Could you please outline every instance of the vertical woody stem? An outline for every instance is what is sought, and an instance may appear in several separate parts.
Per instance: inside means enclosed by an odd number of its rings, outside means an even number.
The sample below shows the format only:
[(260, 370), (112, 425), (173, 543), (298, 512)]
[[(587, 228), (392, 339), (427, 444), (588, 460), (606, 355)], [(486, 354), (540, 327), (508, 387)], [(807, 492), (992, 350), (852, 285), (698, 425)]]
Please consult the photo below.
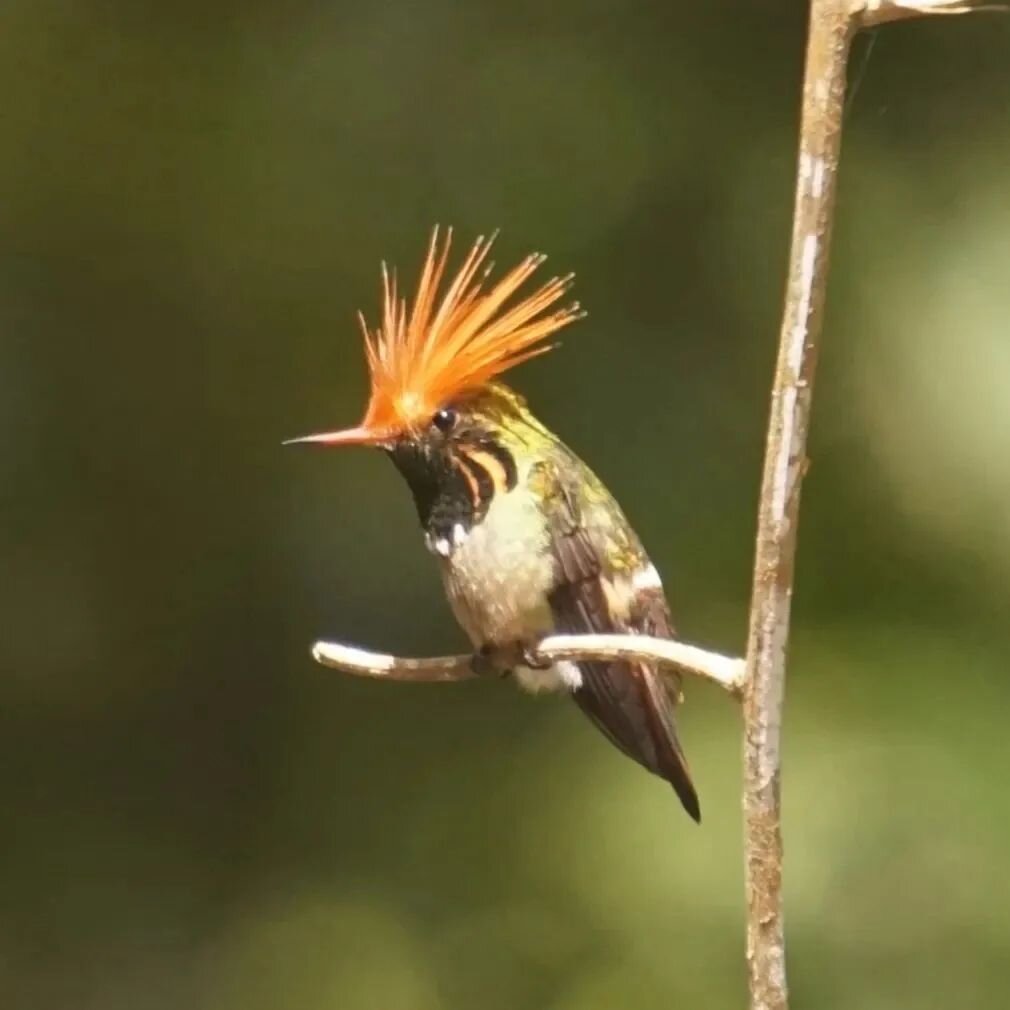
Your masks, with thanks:
[(747, 656), (748, 677), (745, 690), (744, 795), (746, 879), (748, 908), (747, 953), (751, 1010), (786, 1010), (787, 998), (782, 903), (782, 852), (780, 790), (781, 721), (801, 482), (806, 466), (805, 450), (827, 275), (829, 242), (840, 144), (848, 52), (855, 21), (843, 0), (812, 0), (805, 66), (795, 204), (784, 311), (772, 398), (760, 501)]

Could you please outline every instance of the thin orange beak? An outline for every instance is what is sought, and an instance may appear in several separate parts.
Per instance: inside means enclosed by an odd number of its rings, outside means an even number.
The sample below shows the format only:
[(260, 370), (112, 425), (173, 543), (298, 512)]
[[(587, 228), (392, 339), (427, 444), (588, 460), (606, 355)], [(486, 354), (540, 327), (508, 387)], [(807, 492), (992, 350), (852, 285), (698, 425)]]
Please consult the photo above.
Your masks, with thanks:
[(287, 440), (281, 444), (287, 445), (294, 444), (317, 444), (330, 446), (353, 445), (371, 445), (376, 446), (388, 441), (390, 437), (388, 432), (377, 430), (363, 426), (358, 426), (352, 428), (331, 432), (315, 434)]

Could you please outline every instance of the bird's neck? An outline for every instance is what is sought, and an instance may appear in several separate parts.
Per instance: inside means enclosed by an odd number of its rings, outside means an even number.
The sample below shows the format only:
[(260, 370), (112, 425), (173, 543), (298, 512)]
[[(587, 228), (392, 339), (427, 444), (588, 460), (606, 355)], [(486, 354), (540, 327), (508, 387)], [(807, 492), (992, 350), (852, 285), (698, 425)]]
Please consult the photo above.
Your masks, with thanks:
[(427, 452), (415, 445), (405, 444), (390, 450), (390, 457), (408, 483), (427, 544), (437, 553), (448, 556), (454, 545), (466, 537), (474, 527), (484, 522), (495, 499), (513, 492), (520, 480), (522, 468), (513, 452), (492, 435), (484, 435), (478, 441), (453, 444), (438, 453)]

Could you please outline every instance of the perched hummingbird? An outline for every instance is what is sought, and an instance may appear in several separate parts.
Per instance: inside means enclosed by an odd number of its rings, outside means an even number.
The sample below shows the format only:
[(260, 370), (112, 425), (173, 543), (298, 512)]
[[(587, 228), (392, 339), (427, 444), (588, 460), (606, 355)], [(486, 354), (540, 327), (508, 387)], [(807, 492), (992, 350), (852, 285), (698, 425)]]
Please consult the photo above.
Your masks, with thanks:
[(383, 264), (383, 315), (381, 325), (372, 331), (359, 313), (372, 391), (363, 421), (358, 427), (291, 440), (327, 445), (371, 445), (387, 453), (410, 486), (428, 550), (437, 557), (452, 611), (476, 647), (475, 666), (485, 670), (509, 670), (526, 690), (567, 692), (617, 748), (672, 785), (689, 815), (700, 822), (699, 803), (675, 729), (674, 708), (680, 696), (679, 678), (644, 662), (556, 662), (545, 666), (534, 656), (538, 640), (551, 633), (635, 633), (672, 638), (673, 630), (659, 575), (616, 501), (589, 468), (529, 411), (523, 397), (494, 379), (500, 373), (553, 347), (544, 338), (582, 316), (578, 304), (555, 308), (571, 286), (572, 276), (556, 277), (520, 300), (513, 297), (545, 259), (531, 254), (492, 286), (486, 262), (493, 240), (478, 239), (443, 291), (452, 230), (441, 241), (435, 228), (412, 304), (408, 305)]

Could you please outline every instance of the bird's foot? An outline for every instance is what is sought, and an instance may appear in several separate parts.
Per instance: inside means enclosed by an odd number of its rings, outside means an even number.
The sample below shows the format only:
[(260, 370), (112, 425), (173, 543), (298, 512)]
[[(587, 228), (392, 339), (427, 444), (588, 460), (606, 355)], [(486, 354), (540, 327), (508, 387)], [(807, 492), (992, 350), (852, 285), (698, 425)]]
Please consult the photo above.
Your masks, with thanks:
[(496, 677), (503, 678), (511, 674), (514, 663), (509, 652), (496, 645), (486, 644), (472, 654), (470, 663), (472, 671), (479, 677)]
[(550, 668), (554, 664), (551, 659), (544, 657), (539, 654), (534, 646), (528, 645), (521, 646), (522, 663), (531, 669), (536, 670), (545, 670)]
[(519, 642), (504, 644), (486, 644), (472, 654), (471, 661), (471, 668), (477, 676), (504, 677), (510, 675), (516, 666), (523, 666), (538, 670), (548, 669), (553, 662), (540, 656), (537, 652), (535, 646)]

